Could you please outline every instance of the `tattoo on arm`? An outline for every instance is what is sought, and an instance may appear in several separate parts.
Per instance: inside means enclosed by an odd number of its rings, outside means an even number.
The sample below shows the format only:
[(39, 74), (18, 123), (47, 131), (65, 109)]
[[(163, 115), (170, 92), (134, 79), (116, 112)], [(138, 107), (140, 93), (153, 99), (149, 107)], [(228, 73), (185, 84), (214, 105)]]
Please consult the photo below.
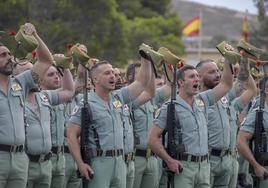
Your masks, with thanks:
[(238, 76), (238, 80), (242, 82), (244, 82), (248, 80), (249, 75), (248, 60), (247, 58), (243, 58), (242, 56), (240, 66), (240, 70)]
[(35, 83), (38, 84), (39, 84), (40, 80), (40, 78), (38, 74), (33, 71), (31, 71), (32, 76)]

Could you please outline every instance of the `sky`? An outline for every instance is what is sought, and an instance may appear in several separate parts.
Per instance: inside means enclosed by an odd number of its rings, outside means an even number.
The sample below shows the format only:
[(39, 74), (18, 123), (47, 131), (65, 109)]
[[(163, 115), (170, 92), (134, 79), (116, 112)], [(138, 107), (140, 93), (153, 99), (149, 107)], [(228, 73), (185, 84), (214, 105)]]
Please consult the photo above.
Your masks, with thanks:
[(257, 9), (254, 5), (253, 0), (189, 0), (187, 1), (192, 1), (208, 5), (215, 6), (219, 6), (224, 7), (235, 10), (241, 11), (245, 11), (247, 9), (250, 14), (257, 14)]

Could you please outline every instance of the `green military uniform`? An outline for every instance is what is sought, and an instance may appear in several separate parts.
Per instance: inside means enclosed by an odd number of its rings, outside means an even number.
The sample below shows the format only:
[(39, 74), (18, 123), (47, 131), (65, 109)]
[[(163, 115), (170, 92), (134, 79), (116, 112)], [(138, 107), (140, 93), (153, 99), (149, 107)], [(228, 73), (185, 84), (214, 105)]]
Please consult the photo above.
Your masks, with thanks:
[(11, 188), (22, 187), (26, 186), (28, 171), (28, 166), (29, 160), (27, 156), (24, 151), (25, 137), (24, 105), (24, 100), (27, 94), (30, 89), (35, 87), (34, 81), (32, 77), (31, 71), (26, 71), (19, 75), (14, 78), (9, 78), (8, 86), (7, 95), (0, 90), (0, 128), (0, 167), (0, 187)]
[[(179, 155), (177, 159), (182, 162), (183, 166), (183, 170), (181, 174), (176, 174), (174, 180), (175, 188), (185, 187), (190, 188), (209, 188), (210, 184), (210, 180), (209, 176), (210, 172), (210, 165), (208, 161), (208, 140), (207, 117), (207, 113), (208, 107), (214, 103), (214, 95), (212, 90), (208, 90), (197, 95), (194, 99), (192, 107), (187, 103), (179, 96), (177, 96), (174, 102), (175, 106), (175, 115), (181, 126), (182, 130), (182, 141), (185, 147), (185, 153)], [(166, 129), (167, 113), (167, 105), (164, 105), (161, 109), (158, 117), (154, 120), (154, 124), (162, 129)], [(174, 141), (178, 144), (178, 139)]]
[(27, 184), (27, 188), (35, 188), (40, 187), (45, 188), (49, 188), (50, 186), (52, 175), (52, 165), (50, 159), (52, 155), (51, 150), (52, 145), (51, 140), (50, 119), (50, 115), (51, 105), (57, 105), (59, 101), (58, 100), (58, 95), (56, 91), (43, 91), (35, 94), (35, 96), (39, 112), (34, 109), (27, 101), (25, 110), (26, 114), (27, 130), (26, 128), (27, 144), (27, 153), (30, 161), (29, 164), (28, 177)]
[(68, 146), (66, 134), (68, 122), (70, 117), (71, 117), (71, 113), (73, 109), (79, 102), (82, 98), (82, 96), (80, 95), (76, 95), (71, 102), (66, 103), (65, 114), (65, 130), (64, 147), (65, 165), (65, 176), (64, 187), (67, 188), (79, 188), (81, 185), (81, 178), (78, 178), (77, 173), (77, 167), (75, 162), (71, 154), (70, 153)]
[(140, 143), (136, 145), (135, 162), (135, 173), (134, 184), (133, 188), (144, 188), (155, 187), (157, 186), (159, 177), (158, 172), (159, 168), (158, 161), (155, 155), (151, 151), (148, 147), (147, 142), (148, 134), (153, 121), (154, 115), (155, 110), (161, 106), (166, 100), (164, 93), (161, 89), (157, 89), (156, 92), (155, 97), (150, 101), (141, 106), (139, 106), (138, 102), (134, 101), (133, 104), (133, 126), (135, 134), (137, 134)]
[(231, 156), (232, 164), (232, 168), (229, 185), (228, 187), (231, 188), (236, 188), (238, 175), (238, 171), (239, 165), (237, 159), (238, 155), (236, 147), (236, 140), (238, 127), (237, 124), (237, 112), (241, 112), (243, 110), (244, 106), (241, 101), (240, 98), (236, 98), (231, 104), (230, 107), (230, 148), (229, 148)]
[[(89, 154), (92, 158), (92, 162), (91, 166), (94, 171), (94, 177), (89, 183), (89, 188), (107, 188), (111, 187), (116, 188), (126, 188), (126, 167), (125, 162), (123, 158), (123, 151), (124, 145), (123, 140), (123, 129), (122, 114), (124, 105), (129, 103), (130, 101), (127, 87), (110, 93), (109, 97), (109, 101), (108, 105), (93, 91), (89, 93), (89, 104), (91, 108), (94, 125), (96, 129), (95, 134), (93, 128), (89, 129), (88, 144), (90, 148)], [(76, 108), (75, 108), (71, 117), (70, 122), (81, 125), (81, 108), (83, 105), (82, 103)], [(96, 132), (98, 136), (99, 146), (95, 140), (96, 136)]]
[(230, 115), (230, 110), (229, 105), (233, 100), (236, 96), (235, 89), (231, 89), (226, 96), (222, 97), (218, 102), (213, 105), (209, 107), (208, 114), (208, 127), (210, 156), (211, 172), (210, 179), (211, 187), (228, 187), (230, 180), (232, 165), (231, 158), (229, 150), (230, 144), (230, 121), (229, 123)]
[(124, 151), (125, 155), (124, 158), (126, 165), (126, 187), (131, 188), (133, 187), (135, 171), (134, 158), (134, 138), (133, 127), (131, 118), (130, 114), (131, 110), (131, 105), (129, 104), (130, 105), (125, 104), (123, 108), (122, 118), (124, 131), (123, 137), (124, 135)]
[[(255, 105), (254, 103), (252, 110), (251, 109), (246, 117), (246, 120), (242, 123), (242, 127), (239, 129), (241, 130), (249, 133), (253, 135), (255, 130), (256, 111), (259, 107), (259, 101), (258, 99)], [(265, 132), (267, 132), (268, 130), (268, 112), (267, 114), (268, 107), (266, 103), (265, 102), (265, 107), (263, 111), (263, 124)], [(268, 179), (261, 181), (260, 182), (260, 188), (267, 188), (268, 186)], [(268, 170), (268, 162), (266, 159), (264, 167)], [(268, 143), (268, 138), (266, 138), (267, 140)]]
[(65, 117), (65, 113), (64, 108), (65, 110), (65, 104), (60, 104), (52, 107), (51, 114), (51, 128), (52, 148), (52, 159), (51, 157), (52, 165), (52, 173), (51, 188), (63, 188), (64, 184), (65, 168), (65, 159), (63, 149), (64, 151), (64, 145), (63, 147), (64, 139), (64, 131)]

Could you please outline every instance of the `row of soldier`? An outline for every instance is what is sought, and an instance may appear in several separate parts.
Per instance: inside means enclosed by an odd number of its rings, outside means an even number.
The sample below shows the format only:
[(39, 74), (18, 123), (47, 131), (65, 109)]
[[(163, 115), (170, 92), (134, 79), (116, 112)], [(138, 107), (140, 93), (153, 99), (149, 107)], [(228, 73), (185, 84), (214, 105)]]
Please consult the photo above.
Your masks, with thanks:
[[(83, 58), (88, 59), (86, 46), (81, 45), (77, 46), (79, 64), (75, 83), (73, 79), (70, 70), (72, 59), (60, 54), (52, 55), (44, 43), (40, 38), (32, 24), (27, 23), (20, 28), (28, 38), (33, 37), (38, 43), (36, 51), (37, 55), (37, 60), (34, 65), (26, 61), (13, 62), (9, 49), (5, 45), (0, 45), (1, 63), (0, 75), (1, 99), (5, 105), (1, 109), (1, 131), (0, 150), (1, 154), (0, 187), (77, 187), (81, 187), (81, 179), (77, 178), (76, 168), (78, 168), (83, 179), (91, 187), (166, 187), (168, 183), (176, 187), (235, 187), (238, 172), (236, 142), (237, 122), (237, 112), (244, 110), (257, 93), (257, 89), (253, 79), (249, 74), (248, 59), (257, 59), (245, 43), (240, 44), (241, 54), (237, 53), (227, 44), (222, 44), (217, 47), (225, 58), (223, 73), (220, 73), (216, 63), (212, 60), (201, 61), (196, 68), (186, 64), (176, 72), (178, 91), (175, 101), (175, 115), (182, 128), (182, 141), (185, 151), (177, 154), (175, 158), (170, 157), (161, 143), (161, 136), (167, 125), (167, 102), (171, 94), (172, 72), (172, 65), (165, 69), (167, 78), (164, 85), (155, 90), (156, 70), (160, 59), (175, 66), (181, 60), (163, 47), (156, 52), (150, 47), (142, 44), (140, 48), (141, 60), (137, 63), (131, 64), (126, 73), (127, 85), (123, 85), (118, 76), (118, 70), (113, 68), (106, 60), (90, 65), (84, 62)], [(92, 122), (87, 122), (89, 128), (86, 133), (87, 145), (87, 156), (92, 161), (89, 165), (82, 159), (80, 146), (81, 130), (81, 111), (85, 102), (81, 93), (81, 89), (85, 89), (86, 69), (90, 69), (91, 90), (87, 94)], [(255, 161), (245, 141), (250, 139), (254, 131), (254, 115), (250, 114), (239, 134), (239, 148), (254, 167), (257, 176), (263, 179), (267, 171)], [(232, 67), (234, 63), (240, 63), (240, 69), (236, 81), (233, 80)], [(169, 173), (162, 169), (162, 160), (166, 163)], [(176, 173), (170, 183), (169, 175), (170, 171)], [(261, 187), (267, 186), (267, 181), (261, 181)], [(61, 70), (52, 65), (55, 61)], [(255, 109), (258, 102), (254, 102)], [(22, 44), (27, 41), (21, 40)]]

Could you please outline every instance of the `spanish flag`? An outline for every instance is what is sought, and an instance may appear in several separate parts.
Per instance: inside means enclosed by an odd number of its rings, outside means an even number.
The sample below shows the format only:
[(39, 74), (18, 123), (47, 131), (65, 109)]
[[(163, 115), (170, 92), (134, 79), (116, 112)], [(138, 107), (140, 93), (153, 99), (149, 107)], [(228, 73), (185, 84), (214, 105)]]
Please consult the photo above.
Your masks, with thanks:
[(249, 26), (248, 21), (246, 16), (243, 21), (242, 30), (242, 36), (245, 41), (249, 41), (248, 40)]
[(201, 21), (200, 17), (195, 17), (192, 19), (183, 27), (182, 32), (184, 35), (189, 37), (198, 35), (200, 30), (201, 25)]

